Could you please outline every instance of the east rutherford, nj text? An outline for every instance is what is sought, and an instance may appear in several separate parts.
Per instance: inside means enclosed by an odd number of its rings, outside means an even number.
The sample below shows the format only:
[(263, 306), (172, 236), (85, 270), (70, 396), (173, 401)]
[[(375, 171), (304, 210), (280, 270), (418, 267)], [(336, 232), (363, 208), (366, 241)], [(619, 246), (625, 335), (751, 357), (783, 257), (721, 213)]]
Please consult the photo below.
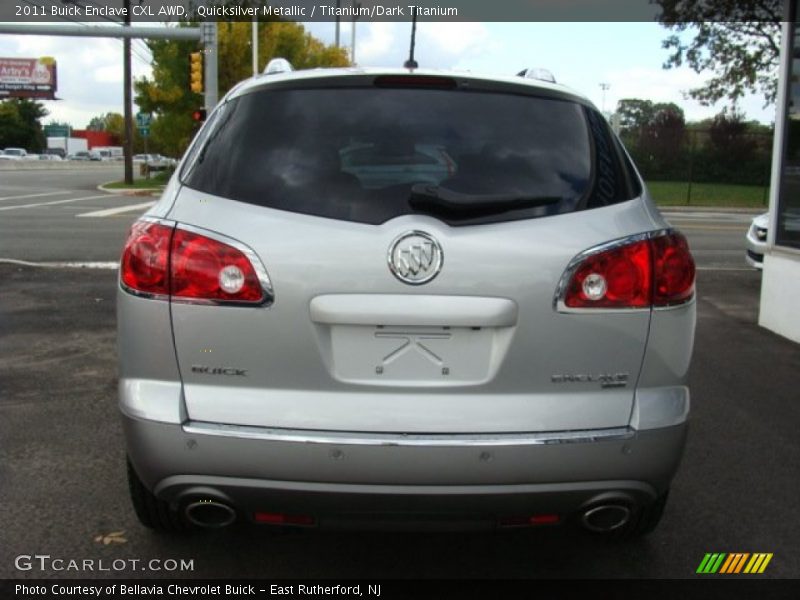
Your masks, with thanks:
[[(320, 595), (363, 596), (360, 584), (352, 586), (335, 585), (331, 586), (327, 585), (306, 585), (302, 584), (283, 586), (275, 584), (271, 584), (269, 588), (270, 595), (288, 596), (289, 595)], [(367, 595), (374, 596), (381, 596), (381, 585), (367, 585)]]

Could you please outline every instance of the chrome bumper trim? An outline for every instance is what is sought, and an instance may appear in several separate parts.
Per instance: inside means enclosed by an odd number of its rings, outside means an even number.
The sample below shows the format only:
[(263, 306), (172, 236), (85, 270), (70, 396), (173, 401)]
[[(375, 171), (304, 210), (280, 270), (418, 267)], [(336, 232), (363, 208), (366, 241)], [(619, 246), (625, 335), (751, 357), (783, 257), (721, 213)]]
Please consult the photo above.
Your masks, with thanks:
[(372, 433), (307, 430), (242, 426), (193, 421), (186, 421), (182, 427), (185, 434), (207, 435), (276, 442), (343, 445), (439, 447), (508, 446), (519, 446), (585, 443), (632, 439), (637, 431), (628, 427), (587, 430), (579, 430), (533, 433), (496, 433), (436, 434)]

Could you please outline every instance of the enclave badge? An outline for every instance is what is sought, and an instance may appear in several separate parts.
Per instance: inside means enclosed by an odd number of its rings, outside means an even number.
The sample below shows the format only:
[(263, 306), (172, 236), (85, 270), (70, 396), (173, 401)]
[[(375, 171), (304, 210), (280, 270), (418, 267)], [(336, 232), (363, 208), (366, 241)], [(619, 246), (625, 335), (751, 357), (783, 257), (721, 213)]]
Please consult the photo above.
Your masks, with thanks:
[(397, 278), (405, 283), (413, 285), (419, 285), (429, 282), (438, 275), (443, 263), (443, 253), (440, 245), (431, 235), (420, 231), (409, 231), (396, 238), (389, 247), (388, 257), (388, 264), (391, 271)]

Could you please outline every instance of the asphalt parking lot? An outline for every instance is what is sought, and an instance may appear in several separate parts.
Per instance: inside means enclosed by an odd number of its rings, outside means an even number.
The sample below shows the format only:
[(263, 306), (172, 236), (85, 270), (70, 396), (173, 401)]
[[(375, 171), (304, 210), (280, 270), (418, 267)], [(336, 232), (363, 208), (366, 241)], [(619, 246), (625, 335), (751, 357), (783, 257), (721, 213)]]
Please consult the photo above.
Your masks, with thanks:
[[(84, 577), (457, 578), (592, 578), (692, 578), (705, 552), (773, 552), (765, 578), (800, 578), (800, 520), (796, 518), (800, 465), (798, 382), (800, 347), (756, 325), (761, 273), (744, 268), (734, 240), (742, 238), (748, 217), (676, 215), (674, 221), (686, 229), (698, 258), (698, 327), (690, 384), (693, 396), (690, 439), (660, 528), (646, 539), (628, 544), (615, 544), (557, 527), (524, 533), (466, 534), (307, 533), (275, 536), (263, 530), (232, 529), (173, 538), (155, 534), (138, 525), (128, 501), (121, 430), (116, 410), (115, 314), (116, 273), (109, 269), (34, 267), (0, 263), (0, 499), (3, 542), (0, 546), (0, 578)], [(78, 214), (141, 201), (102, 198), (0, 212), (0, 257), (27, 260), (75, 260), (84, 247), (92, 247), (91, 260), (113, 261), (135, 210), (96, 220), (66, 245), (73, 254), (58, 253), (58, 244), (43, 236), (54, 223), (68, 231)], [(46, 554), (59, 559), (128, 560), (124, 569), (107, 572), (75, 572), (18, 568), (18, 555)], [(192, 571), (149, 570), (142, 564), (153, 559), (193, 560)], [(32, 202), (34, 198), (6, 201), (1, 198), (25, 193), (4, 191), (0, 185), (0, 207)], [(21, 251), (13, 236), (31, 238)]]

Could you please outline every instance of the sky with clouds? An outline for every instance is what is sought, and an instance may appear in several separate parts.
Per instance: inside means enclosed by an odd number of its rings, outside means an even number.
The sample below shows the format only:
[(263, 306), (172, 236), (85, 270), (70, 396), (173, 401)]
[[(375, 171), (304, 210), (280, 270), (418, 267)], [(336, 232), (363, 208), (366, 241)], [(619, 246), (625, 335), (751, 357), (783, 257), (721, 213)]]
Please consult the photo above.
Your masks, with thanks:
[[(513, 74), (529, 66), (549, 69), (558, 81), (586, 95), (599, 107), (612, 111), (619, 99), (635, 97), (660, 102), (674, 102), (683, 108), (689, 121), (714, 116), (723, 106), (705, 107), (683, 97), (683, 92), (701, 84), (710, 74), (697, 74), (687, 68), (664, 70), (661, 66), (668, 56), (661, 43), (668, 33), (656, 23), (642, 22), (616, 23), (441, 23), (419, 22), (417, 33), (416, 58), (421, 67), (453, 69), (500, 75)], [(45, 101), (50, 116), (46, 120), (66, 121), (78, 128), (84, 127), (93, 116), (107, 112), (122, 112), (122, 41), (115, 39), (0, 35), (0, 57), (25, 57), (54, 56), (58, 64), (58, 101)], [(362, 66), (401, 66), (408, 54), (410, 23), (358, 22), (356, 29), (356, 62)], [(763, 108), (763, 98), (757, 96), (745, 98), (739, 105), (748, 117), (766, 123), (774, 122), (774, 107)], [(133, 68), (134, 77), (149, 75), (151, 55), (141, 40), (134, 43)], [(312, 34), (328, 43), (334, 43), (334, 23), (310, 23), (305, 25)], [(341, 42), (349, 47), (351, 36), (350, 23), (342, 23)], [(604, 97), (600, 84), (610, 85)]]

